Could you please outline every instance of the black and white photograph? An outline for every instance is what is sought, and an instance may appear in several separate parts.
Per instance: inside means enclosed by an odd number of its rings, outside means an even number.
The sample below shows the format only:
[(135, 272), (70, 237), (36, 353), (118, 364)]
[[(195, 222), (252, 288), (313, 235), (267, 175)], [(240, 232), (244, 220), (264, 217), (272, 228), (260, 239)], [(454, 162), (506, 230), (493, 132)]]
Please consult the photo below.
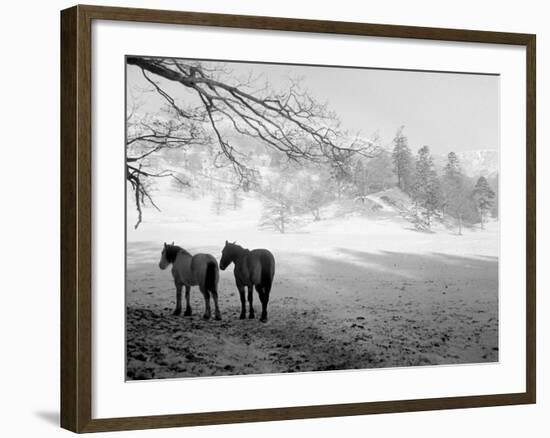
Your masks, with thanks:
[(126, 293), (126, 379), (134, 380), (268, 374), (489, 363), (499, 362), (499, 75), (486, 73), (401, 70), (347, 66), (279, 64), (127, 55), (126, 60)]

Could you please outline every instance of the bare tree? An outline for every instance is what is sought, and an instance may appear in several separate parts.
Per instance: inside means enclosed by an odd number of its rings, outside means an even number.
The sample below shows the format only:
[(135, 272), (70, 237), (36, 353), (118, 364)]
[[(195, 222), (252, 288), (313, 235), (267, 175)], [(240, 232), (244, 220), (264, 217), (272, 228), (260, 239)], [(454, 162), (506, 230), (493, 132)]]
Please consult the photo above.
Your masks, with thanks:
[[(179, 140), (190, 144), (197, 139), (212, 136), (219, 149), (215, 165), (230, 165), (237, 176), (239, 184), (246, 189), (253, 183), (256, 173), (253, 167), (247, 164), (246, 155), (241, 152), (234, 139), (226, 133), (229, 129), (238, 135), (260, 139), (267, 147), (282, 153), (291, 161), (333, 162), (338, 167), (341, 155), (354, 154), (369, 157), (375, 156), (377, 148), (372, 142), (342, 130), (336, 115), (329, 111), (326, 104), (320, 104), (307, 92), (302, 90), (299, 83), (293, 81), (286, 91), (275, 92), (268, 86), (258, 87), (253, 80), (240, 81), (220, 64), (206, 63), (177, 59), (129, 56), (126, 63), (140, 68), (145, 78), (152, 87), (165, 101), (177, 118), (179, 125), (191, 129), (184, 138)], [(178, 100), (173, 86), (168, 87), (167, 83), (175, 83), (191, 94), (197, 103), (193, 106), (185, 106)], [(145, 198), (152, 202), (148, 193), (142, 191), (143, 186), (134, 177), (132, 186), (136, 192), (136, 206), (141, 216), (141, 206)], [(148, 174), (138, 167), (132, 166), (132, 177), (167, 176)], [(156, 153), (155, 146), (151, 144), (150, 153)], [(158, 140), (153, 133), (148, 140)]]
[(216, 216), (220, 216), (225, 209), (227, 205), (228, 201), (226, 194), (222, 188), (223, 187), (217, 187), (214, 191), (212, 198), (212, 202), (211, 207), (212, 211)]
[(288, 230), (289, 226), (296, 222), (292, 206), (286, 198), (282, 196), (279, 196), (271, 199), (267, 199), (264, 203), (264, 210), (260, 222), (260, 228), (265, 229), (273, 229), (284, 235)]
[(170, 177), (182, 185), (189, 186), (188, 182), (183, 180), (180, 175), (166, 168), (159, 169), (151, 163), (155, 153), (163, 149), (174, 149), (185, 148), (195, 144), (203, 144), (209, 140), (196, 125), (188, 120), (183, 121), (172, 119), (152, 118), (147, 115), (138, 116), (134, 108), (127, 116), (126, 157), (126, 177), (134, 192), (134, 201), (138, 215), (135, 227), (136, 229), (142, 221), (142, 207), (148, 201), (154, 208), (159, 209), (152, 199), (148, 188), (150, 179)]

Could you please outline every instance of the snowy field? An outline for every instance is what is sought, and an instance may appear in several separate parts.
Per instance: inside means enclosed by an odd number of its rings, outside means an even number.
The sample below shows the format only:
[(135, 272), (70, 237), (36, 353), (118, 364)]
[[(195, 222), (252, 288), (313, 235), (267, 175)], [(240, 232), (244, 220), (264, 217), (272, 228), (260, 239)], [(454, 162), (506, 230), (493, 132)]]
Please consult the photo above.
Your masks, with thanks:
[[(164, 191), (155, 198), (163, 213), (146, 209), (144, 222), (134, 231), (132, 204), (128, 208), (127, 278), (127, 378), (135, 379), (269, 373), (490, 362), (498, 361), (498, 222), (488, 222), (485, 230), (466, 228), (461, 236), (439, 224), (432, 233), (417, 232), (388, 205), (374, 213), (350, 212), (338, 204), (322, 212), (323, 219), (283, 234), (258, 228), (262, 203), (248, 196), (239, 210), (226, 209), (221, 215), (212, 214), (211, 199), (192, 200), (182, 195)], [(219, 259), (226, 239), (251, 249), (264, 247), (272, 251), (276, 260), (276, 272), (269, 305), (269, 321), (264, 325), (257, 320), (239, 320), (240, 302), (231, 267), (220, 273), (219, 295), (222, 321), (202, 320), (204, 302), (197, 286), (191, 292), (192, 317), (174, 316), (175, 290), (169, 269), (161, 272), (158, 267), (163, 242), (174, 242), (192, 253), (207, 252)], [(260, 310), (259, 298), (255, 292), (255, 309)]]

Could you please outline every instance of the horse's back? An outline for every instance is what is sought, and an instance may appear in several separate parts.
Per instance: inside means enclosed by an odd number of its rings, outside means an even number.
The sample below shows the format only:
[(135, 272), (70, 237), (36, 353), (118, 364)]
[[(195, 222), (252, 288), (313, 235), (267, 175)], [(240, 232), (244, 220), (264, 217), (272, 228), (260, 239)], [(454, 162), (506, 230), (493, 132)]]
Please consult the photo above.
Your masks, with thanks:
[(251, 251), (249, 256), (252, 261), (254, 267), (253, 272), (253, 284), (259, 284), (270, 289), (275, 272), (275, 260), (273, 255), (268, 249), (255, 249)]
[(185, 251), (180, 251), (176, 257), (173, 263), (172, 270), (172, 274), (175, 281), (182, 284), (189, 285), (196, 285), (192, 269), (192, 256)]
[(202, 284), (206, 280), (209, 273), (209, 269), (211, 269), (210, 273), (215, 277), (211, 280), (217, 285), (219, 278), (219, 273), (218, 264), (216, 258), (210, 254), (198, 253), (193, 256), (192, 263), (192, 269), (195, 274), (196, 279), (198, 284)]
[(199, 265), (197, 264), (202, 264), (206, 265), (209, 262), (214, 262), (217, 266), (217, 261), (215, 257), (213, 255), (205, 253), (198, 253), (193, 256), (193, 263)]

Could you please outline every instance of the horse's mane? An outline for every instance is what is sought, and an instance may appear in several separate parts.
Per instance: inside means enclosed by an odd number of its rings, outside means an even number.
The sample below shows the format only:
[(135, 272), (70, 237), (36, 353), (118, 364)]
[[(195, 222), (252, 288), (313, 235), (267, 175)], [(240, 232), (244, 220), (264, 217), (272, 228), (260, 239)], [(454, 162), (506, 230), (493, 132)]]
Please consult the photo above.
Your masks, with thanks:
[(233, 249), (233, 253), (235, 254), (242, 255), (248, 254), (250, 251), (249, 249), (242, 247), (242, 246), (235, 243), (229, 243), (228, 246)]
[(173, 263), (175, 260), (179, 252), (183, 252), (188, 255), (190, 254), (186, 251), (186, 250), (179, 246), (175, 245), (166, 245), (164, 250), (166, 258), (166, 259), (169, 263)]

